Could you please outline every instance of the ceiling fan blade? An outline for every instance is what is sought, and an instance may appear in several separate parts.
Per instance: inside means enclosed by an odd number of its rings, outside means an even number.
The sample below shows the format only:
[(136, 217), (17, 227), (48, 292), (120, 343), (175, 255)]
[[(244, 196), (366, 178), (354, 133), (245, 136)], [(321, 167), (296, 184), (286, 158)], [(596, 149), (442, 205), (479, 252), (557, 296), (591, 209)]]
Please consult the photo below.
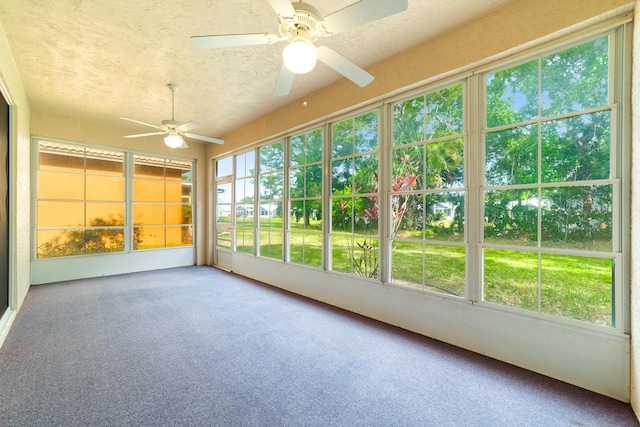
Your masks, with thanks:
[(125, 138), (133, 138), (149, 136), (165, 134), (166, 132), (164, 131), (160, 131), (162, 132), (155, 132), (149, 133), (139, 134), (127, 135), (123, 137)]
[(187, 137), (204, 141), (212, 143), (221, 144), (225, 143), (223, 142), (225, 141), (221, 139), (204, 136), (190, 133), (184, 133), (183, 135)]
[(124, 117), (120, 117), (121, 119), (136, 123), (151, 127), (158, 129), (162, 129), (161, 126), (155, 125), (140, 121)]
[(199, 128), (201, 125), (197, 122), (193, 121), (189, 121), (177, 127), (177, 130), (181, 132), (187, 132), (194, 129)]
[(295, 10), (290, 1), (288, 0), (268, 0), (272, 7), (276, 12), (279, 16), (293, 18), (295, 15)]
[(361, 87), (366, 86), (374, 80), (374, 76), (333, 50), (326, 46), (317, 47), (318, 59)]
[(325, 29), (329, 34), (333, 34), (352, 29), (357, 26), (361, 25), (407, 10), (408, 6), (408, 0), (361, 0), (331, 14), (323, 18), (323, 25)]
[(192, 43), (197, 47), (203, 49), (254, 45), (273, 44), (280, 40), (276, 35), (268, 33), (263, 34), (246, 34), (224, 35), (217, 35), (195, 36), (191, 36)]
[(278, 78), (274, 92), (274, 96), (286, 96), (289, 94), (294, 80), (295, 74), (291, 71), (283, 64)]
[(179, 147), (176, 147), (180, 149), (184, 149), (188, 148), (188, 146), (186, 142), (186, 140), (185, 142), (183, 138), (182, 146), (181, 144)]

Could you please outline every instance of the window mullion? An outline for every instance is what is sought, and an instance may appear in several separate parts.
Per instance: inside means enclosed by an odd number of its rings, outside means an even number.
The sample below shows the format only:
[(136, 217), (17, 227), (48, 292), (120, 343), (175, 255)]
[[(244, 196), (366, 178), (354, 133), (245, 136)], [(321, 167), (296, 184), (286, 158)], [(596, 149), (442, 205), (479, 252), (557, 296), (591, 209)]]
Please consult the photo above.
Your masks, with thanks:
[(379, 172), (378, 183), (378, 207), (379, 265), (379, 278), (384, 283), (389, 283), (391, 280), (391, 249), (390, 202), (390, 191), (389, 184), (391, 180), (391, 151), (393, 147), (393, 111), (392, 104), (386, 104), (379, 111), (380, 120), (378, 133), (380, 142), (378, 152), (379, 157), (378, 168)]
[(329, 271), (332, 264), (331, 252), (332, 250), (332, 180), (332, 142), (333, 134), (330, 123), (323, 125), (323, 152), (322, 159), (323, 181), (322, 185), (323, 213), (322, 229), (323, 241), (322, 249), (323, 254), (322, 267), (324, 271)]
[(484, 133), (482, 129), (483, 117), (482, 113), (485, 109), (483, 90), (478, 74), (468, 77), (465, 92), (463, 109), (465, 116), (464, 124), (466, 132), (465, 145), (465, 186), (468, 191), (465, 208), (466, 240), (467, 249), (466, 266), (466, 298), (472, 301), (480, 301), (482, 297), (482, 278), (480, 265), (481, 261), (481, 229), (483, 214), (483, 210), (481, 193), (482, 189), (482, 172), (484, 168), (480, 167), (483, 157), (480, 152), (484, 145), (482, 139)]

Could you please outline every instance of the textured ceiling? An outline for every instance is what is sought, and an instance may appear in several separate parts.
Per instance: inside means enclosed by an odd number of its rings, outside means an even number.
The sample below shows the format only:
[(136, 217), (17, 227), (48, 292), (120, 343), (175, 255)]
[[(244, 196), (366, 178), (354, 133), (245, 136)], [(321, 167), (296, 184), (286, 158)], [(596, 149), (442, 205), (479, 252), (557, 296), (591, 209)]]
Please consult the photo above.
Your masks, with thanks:
[[(123, 134), (153, 131), (149, 128), (119, 120), (123, 116), (155, 124), (171, 117), (171, 94), (166, 85), (172, 82), (180, 87), (175, 99), (176, 120), (184, 121), (195, 120), (203, 126), (193, 133), (216, 137), (341, 79), (341, 75), (320, 62), (310, 74), (296, 77), (290, 95), (276, 98), (273, 92), (281, 64), (281, 52), (286, 42), (268, 45), (202, 50), (190, 43), (190, 36), (197, 35), (277, 32), (277, 15), (266, 0), (3, 0), (0, 4), (0, 22), (8, 40), (33, 111), (85, 120), (122, 128)], [(364, 69), (371, 65), (508, 2), (510, 0), (409, 0), (408, 11), (319, 40), (315, 45), (326, 44)], [(351, 4), (353, 0), (306, 0), (324, 16)]]

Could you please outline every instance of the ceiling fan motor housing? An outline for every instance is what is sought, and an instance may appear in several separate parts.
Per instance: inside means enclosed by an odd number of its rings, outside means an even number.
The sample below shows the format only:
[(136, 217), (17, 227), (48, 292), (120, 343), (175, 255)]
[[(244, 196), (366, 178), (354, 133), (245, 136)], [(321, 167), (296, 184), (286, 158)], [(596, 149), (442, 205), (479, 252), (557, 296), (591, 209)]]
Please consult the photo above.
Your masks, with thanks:
[(313, 42), (322, 35), (327, 34), (319, 23), (321, 21), (319, 12), (314, 7), (303, 2), (293, 2), (296, 14), (292, 17), (285, 17), (279, 16), (279, 30), (282, 36), (290, 42), (297, 38), (304, 37), (309, 42)]
[(174, 130), (179, 127), (182, 123), (178, 121), (172, 120), (163, 120), (161, 123), (162, 128), (168, 130)]

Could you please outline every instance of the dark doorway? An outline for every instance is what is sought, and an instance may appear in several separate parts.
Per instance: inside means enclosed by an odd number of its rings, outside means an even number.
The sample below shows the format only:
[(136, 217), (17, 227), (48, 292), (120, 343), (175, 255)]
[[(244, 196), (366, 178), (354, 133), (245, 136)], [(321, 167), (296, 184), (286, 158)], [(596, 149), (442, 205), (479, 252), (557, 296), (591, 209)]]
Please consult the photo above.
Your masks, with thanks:
[(9, 105), (0, 94), (0, 318), (6, 312), (9, 306), (9, 196), (9, 126)]

